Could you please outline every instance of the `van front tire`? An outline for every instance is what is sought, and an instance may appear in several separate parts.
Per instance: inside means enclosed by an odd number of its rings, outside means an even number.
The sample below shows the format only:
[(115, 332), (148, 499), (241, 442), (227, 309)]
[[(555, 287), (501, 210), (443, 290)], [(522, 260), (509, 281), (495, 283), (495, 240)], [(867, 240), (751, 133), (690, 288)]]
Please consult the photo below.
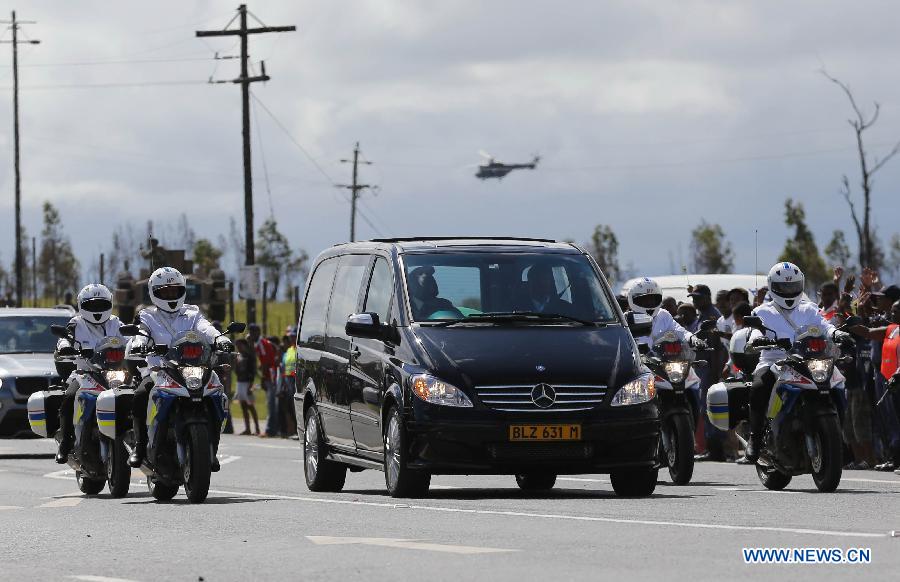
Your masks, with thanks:
[(412, 470), (407, 467), (409, 459), (409, 446), (407, 433), (398, 408), (394, 404), (388, 412), (384, 435), (384, 464), (385, 480), (388, 493), (394, 498), (415, 498), (427, 496), (430, 485), (431, 475), (427, 472)]
[(630, 468), (617, 470), (610, 473), (610, 480), (615, 493), (620, 497), (648, 497), (654, 492), (658, 477), (658, 468), (649, 469), (641, 468)]

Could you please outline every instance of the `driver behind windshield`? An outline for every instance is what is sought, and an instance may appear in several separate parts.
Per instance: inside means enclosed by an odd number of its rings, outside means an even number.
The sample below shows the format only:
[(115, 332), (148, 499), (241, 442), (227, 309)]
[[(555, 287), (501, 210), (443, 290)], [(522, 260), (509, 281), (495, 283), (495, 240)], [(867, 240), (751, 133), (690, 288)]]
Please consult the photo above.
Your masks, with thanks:
[(572, 304), (561, 299), (556, 285), (551, 266), (538, 264), (531, 267), (526, 275), (527, 289), (529, 297), (529, 303), (526, 310), (540, 313), (557, 314), (566, 314), (572, 310)]
[(408, 287), (410, 302), (414, 319), (419, 320), (429, 319), (438, 314), (443, 318), (462, 318), (463, 315), (449, 300), (439, 297), (438, 285), (434, 277), (434, 266), (422, 266), (411, 271), (408, 276)]

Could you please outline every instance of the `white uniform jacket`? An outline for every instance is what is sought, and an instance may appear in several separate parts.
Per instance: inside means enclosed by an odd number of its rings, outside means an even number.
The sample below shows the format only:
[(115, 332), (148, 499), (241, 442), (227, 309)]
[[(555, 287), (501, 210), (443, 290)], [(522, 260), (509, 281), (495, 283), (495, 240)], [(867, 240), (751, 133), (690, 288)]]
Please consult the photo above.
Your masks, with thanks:
[(659, 309), (653, 317), (651, 332), (650, 336), (643, 336), (636, 339), (637, 343), (643, 343), (652, 347), (662, 336), (671, 331), (682, 341), (689, 341), (694, 335), (676, 322), (670, 313), (664, 309)]
[[(126, 345), (127, 340), (120, 332), (121, 321), (113, 314), (109, 320), (101, 324), (95, 324), (85, 321), (80, 314), (70, 318), (69, 325), (75, 324), (74, 338), (80, 345), (80, 349), (96, 349), (101, 340), (105, 337), (117, 337), (122, 340), (122, 346)], [(90, 369), (88, 361), (78, 356), (75, 360), (77, 370), (86, 370)], [(57, 343), (57, 351), (62, 347), (71, 345), (69, 341), (61, 339)]]
[[(191, 305), (184, 305), (177, 312), (171, 313), (160, 310), (156, 307), (149, 307), (142, 310), (139, 317), (139, 325), (148, 332), (157, 345), (170, 345), (175, 337), (186, 331), (193, 330), (203, 335), (211, 346), (220, 333), (201, 313), (198, 307)], [(151, 353), (147, 358), (148, 367), (152, 368), (159, 366), (162, 358)], [(132, 345), (142, 340), (141, 336), (135, 336), (132, 340)]]
[[(827, 321), (820, 313), (817, 305), (802, 300), (794, 310), (782, 310), (773, 302), (769, 301), (759, 306), (753, 310), (753, 315), (760, 317), (764, 326), (774, 331), (779, 339), (789, 339), (792, 343), (795, 339), (796, 331), (803, 327), (810, 326), (817, 326), (823, 330), (830, 338), (837, 329)], [(762, 351), (759, 363), (753, 374), (758, 374), (769, 368), (777, 361), (786, 357), (786, 351), (779, 349), (769, 349)], [(772, 332), (765, 331), (766, 337), (773, 338)]]

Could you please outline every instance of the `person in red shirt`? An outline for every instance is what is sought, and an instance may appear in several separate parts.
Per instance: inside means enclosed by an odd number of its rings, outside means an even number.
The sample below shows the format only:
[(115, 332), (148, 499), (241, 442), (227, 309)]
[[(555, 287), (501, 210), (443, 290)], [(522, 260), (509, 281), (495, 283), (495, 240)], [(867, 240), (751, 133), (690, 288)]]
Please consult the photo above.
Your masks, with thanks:
[(275, 381), (279, 364), (277, 348), (267, 339), (262, 336), (259, 324), (253, 323), (248, 326), (248, 339), (255, 349), (259, 365), (258, 369), (262, 387), (266, 392), (268, 412), (265, 433), (260, 433), (259, 437), (275, 437), (279, 435), (280, 431), (278, 419), (278, 401)]

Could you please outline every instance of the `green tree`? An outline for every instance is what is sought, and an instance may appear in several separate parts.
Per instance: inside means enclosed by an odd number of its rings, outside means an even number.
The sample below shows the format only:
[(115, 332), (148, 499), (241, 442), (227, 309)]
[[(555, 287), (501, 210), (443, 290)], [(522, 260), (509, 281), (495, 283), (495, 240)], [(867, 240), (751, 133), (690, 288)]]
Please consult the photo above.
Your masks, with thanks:
[(899, 276), (900, 278), (900, 234), (895, 233), (892, 237), (889, 244), (889, 256), (886, 262), (890, 271), (894, 277), (896, 281)]
[(193, 261), (203, 273), (208, 274), (212, 271), (220, 268), (220, 260), (223, 254), (222, 250), (216, 247), (207, 238), (200, 238), (195, 241), (193, 245)]
[(830, 278), (826, 265), (820, 254), (813, 235), (806, 224), (805, 213), (802, 203), (796, 202), (789, 198), (785, 202), (785, 224), (794, 229), (794, 236), (786, 241), (785, 247), (778, 261), (785, 261), (794, 263), (803, 271), (809, 286), (817, 286)]
[(73, 251), (70, 241), (63, 231), (59, 212), (48, 200), (43, 203), (43, 228), (41, 234), (41, 247), (38, 259), (38, 278), (42, 286), (44, 296), (51, 297), (57, 302), (67, 290), (77, 293), (80, 281), (80, 264)]
[(849, 262), (851, 257), (851, 253), (846, 241), (843, 230), (835, 230), (830, 241), (824, 250), (825, 255), (833, 265), (830, 266), (839, 266), (848, 267)]
[(601, 224), (596, 226), (592, 235), (590, 243), (586, 245), (589, 251), (605, 275), (611, 282), (615, 282), (619, 280), (622, 274), (618, 258), (618, 251), (619, 243), (617, 237), (612, 229), (609, 225)]
[(707, 223), (703, 218), (700, 224), (692, 231), (690, 245), (694, 271), (699, 274), (708, 274), (729, 273), (733, 271), (734, 265), (734, 253), (731, 245), (725, 238), (724, 232), (720, 225)]
[(278, 229), (276, 220), (270, 217), (262, 224), (257, 233), (256, 248), (256, 262), (263, 271), (263, 279), (268, 282), (269, 299), (274, 300), (277, 296), (279, 286), (285, 274), (285, 266), (291, 262), (293, 254), (287, 239)]

